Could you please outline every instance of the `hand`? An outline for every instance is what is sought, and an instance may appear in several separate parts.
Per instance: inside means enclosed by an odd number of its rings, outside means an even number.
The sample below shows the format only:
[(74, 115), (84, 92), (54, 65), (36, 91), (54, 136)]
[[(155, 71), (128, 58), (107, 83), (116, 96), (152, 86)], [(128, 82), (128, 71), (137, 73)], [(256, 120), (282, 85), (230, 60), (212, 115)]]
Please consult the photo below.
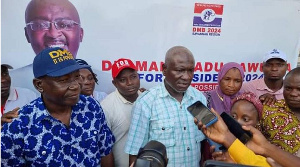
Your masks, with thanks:
[(218, 152), (213, 152), (212, 155), (213, 160), (222, 161), (230, 163), (237, 163), (233, 160), (232, 160), (228, 152), (216, 151)]
[(277, 163), (276, 164), (276, 160), (275, 162), (272, 158), (268, 157), (266, 159), (268, 163), (269, 163), (271, 167), (283, 167)]
[(196, 125), (197, 125), (199, 130), (203, 130), (201, 131), (209, 138), (215, 142), (219, 143), (223, 145), (227, 148), (231, 145), (236, 138), (233, 135), (229, 130), (228, 128), (221, 117), (220, 117), (218, 113), (217, 114), (213, 108), (210, 110), (218, 117), (218, 121), (208, 127), (204, 126), (200, 120), (198, 123), (196, 118), (194, 118), (194, 121)]
[(8, 123), (12, 122), (13, 117), (14, 118), (17, 118), (18, 116), (18, 111), (20, 108), (18, 107), (14, 109), (13, 110), (3, 114), (1, 118), (1, 127), (4, 123)]
[(266, 146), (270, 145), (270, 144), (261, 132), (257, 129), (252, 126), (248, 125), (250, 126), (242, 126), (243, 129), (251, 132), (253, 135), (252, 139), (247, 142), (246, 145), (246, 146), (257, 154), (264, 155), (266, 155)]
[(275, 95), (274, 95), (267, 93), (262, 95), (259, 97), (260, 101), (264, 104), (262, 105), (271, 105), (275, 103), (277, 99), (276, 99)]

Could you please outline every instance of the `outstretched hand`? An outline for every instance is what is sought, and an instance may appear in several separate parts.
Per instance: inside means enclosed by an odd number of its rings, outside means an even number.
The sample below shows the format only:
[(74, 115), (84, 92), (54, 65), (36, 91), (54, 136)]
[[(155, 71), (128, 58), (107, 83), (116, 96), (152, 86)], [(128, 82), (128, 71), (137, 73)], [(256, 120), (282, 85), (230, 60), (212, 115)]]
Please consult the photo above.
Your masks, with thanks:
[[(231, 132), (229, 130), (227, 126), (224, 122), (223, 120), (217, 112), (212, 108), (211, 111), (218, 117), (218, 121), (208, 127), (207, 127), (200, 121), (198, 122), (196, 118), (194, 118), (194, 122), (198, 127), (198, 129), (202, 131), (206, 136), (215, 142), (219, 143), (223, 145), (228, 148), (232, 143), (235, 139), (235, 138)], [(230, 139), (232, 140), (229, 140)]]
[(266, 150), (265, 147), (266, 146), (269, 144), (270, 144), (261, 132), (257, 129), (252, 126), (248, 125), (250, 126), (242, 126), (243, 129), (251, 132), (253, 135), (252, 139), (247, 142), (246, 145), (246, 146), (257, 154), (264, 155), (265, 155)]

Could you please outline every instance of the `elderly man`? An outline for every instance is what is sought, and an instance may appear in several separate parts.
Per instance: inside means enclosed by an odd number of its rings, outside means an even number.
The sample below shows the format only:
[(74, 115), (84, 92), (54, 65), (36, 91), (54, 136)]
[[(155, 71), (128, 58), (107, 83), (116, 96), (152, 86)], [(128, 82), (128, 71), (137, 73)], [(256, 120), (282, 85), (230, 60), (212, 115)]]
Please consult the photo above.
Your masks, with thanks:
[(28, 103), (35, 99), (36, 99), (36, 94), (32, 91), (28, 89), (17, 87), (15, 87), (11, 86), (11, 79), (8, 68), (9, 69), (13, 69), (11, 65), (5, 64), (1, 64), (1, 124), (2, 124), (6, 122), (11, 122), (11, 119), (17, 117), (18, 115), (18, 109)]
[(289, 72), (286, 76), (284, 80), (284, 88), (283, 90), (284, 100), (278, 100), (275, 104), (269, 105), (265, 105), (263, 110), (262, 117), (261, 121), (262, 131), (266, 137), (270, 142), (287, 151), (300, 157), (300, 67), (297, 67)]
[(130, 154), (130, 163), (134, 162), (140, 148), (144, 146), (151, 140), (156, 140), (162, 143), (166, 146), (168, 159), (168, 166), (179, 166), (194, 167), (199, 166), (200, 156), (200, 143), (205, 137), (193, 122), (193, 116), (187, 111), (187, 107), (199, 100), (206, 105), (206, 99), (202, 93), (190, 86), (194, 72), (195, 61), (192, 53), (186, 48), (182, 46), (175, 46), (168, 50), (166, 54), (165, 61), (163, 65), (163, 74), (165, 77), (164, 82), (158, 86), (152, 88), (148, 91), (144, 92), (137, 100), (133, 108), (133, 114), (125, 150), (126, 153)]
[(35, 78), (33, 81), (35, 87), (41, 94), (41, 96), (21, 109), (19, 113), (19, 117), (15, 119), (10, 123), (4, 125), (1, 134), (1, 162), (2, 166), (81, 166), (100, 166), (113, 166), (112, 146), (114, 142), (114, 138), (110, 130), (107, 126), (104, 114), (98, 102), (94, 99), (88, 96), (80, 95), (80, 83), (82, 79), (79, 73), (79, 69), (84, 67), (77, 64), (71, 53), (64, 49), (60, 48), (48, 48), (39, 53), (35, 58), (33, 64), (33, 71)]
[(287, 65), (287, 61), (286, 54), (281, 51), (277, 49), (274, 49), (270, 51), (263, 57), (263, 65), (262, 69), (263, 69), (264, 78), (255, 80), (245, 83), (243, 83), (241, 90), (247, 92), (252, 92), (265, 104), (270, 104), (274, 103), (276, 99), (279, 100), (284, 98), (283, 95), (283, 78), (285, 75), (288, 68)]

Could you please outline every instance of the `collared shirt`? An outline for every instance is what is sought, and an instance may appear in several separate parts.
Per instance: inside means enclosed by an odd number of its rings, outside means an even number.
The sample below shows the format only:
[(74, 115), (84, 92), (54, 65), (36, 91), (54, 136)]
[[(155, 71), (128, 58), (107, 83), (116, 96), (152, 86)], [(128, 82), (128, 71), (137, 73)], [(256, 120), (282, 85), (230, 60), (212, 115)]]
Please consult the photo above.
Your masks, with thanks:
[(22, 107), (26, 104), (30, 103), (32, 101), (37, 98), (37, 96), (34, 92), (30, 90), (25, 88), (13, 87), (11, 85), (9, 96), (5, 104), (3, 113), (6, 113), (16, 108), (17, 107)]
[(274, 91), (268, 88), (264, 81), (264, 78), (260, 79), (258, 79), (247, 82), (244, 82), (241, 89), (242, 92), (251, 92), (255, 94), (258, 97), (262, 95), (267, 93), (275, 95), (275, 96), (277, 100), (284, 99), (283, 94), (283, 85), (278, 91)]
[(206, 99), (201, 92), (190, 86), (184, 94), (181, 104), (173, 97), (172, 97), (166, 89), (164, 83), (163, 83), (143, 93), (137, 100), (133, 108), (133, 114), (125, 150), (125, 152), (133, 155), (137, 155), (140, 148), (145, 146), (149, 141), (154, 140), (161, 142), (166, 146), (168, 161), (168, 166), (181, 167), (179, 166), (194, 167), (199, 166), (200, 156), (200, 151), (201, 147), (200, 143), (205, 137), (201, 131), (197, 127), (194, 123), (194, 117), (187, 111), (187, 107), (197, 101), (200, 101), (206, 105)]
[(51, 116), (47, 110), (41, 98), (38, 98), (29, 104), (24, 106), (19, 113), (19, 117), (14, 119), (12, 123), (8, 123), (3, 126), (1, 133), (1, 166), (52, 166), (56, 167), (63, 166), (69, 167), (88, 166), (100, 166), (101, 157), (108, 155), (111, 151), (114, 140), (114, 138), (106, 123), (104, 114), (98, 102), (96, 102), (93, 98), (81, 95), (80, 94), (80, 99), (76, 105), (72, 106), (72, 110), (69, 127), (67, 127), (60, 121)]
[(260, 122), (262, 131), (266, 138), (273, 144), (279, 147), (284, 150), (296, 155), (298, 153), (299, 155), (300, 143), (300, 122), (297, 117), (287, 106), (284, 100), (279, 100), (275, 104), (268, 106), (270, 105), (264, 105), (263, 111), (262, 114), (262, 118)]
[[(115, 90), (115, 91), (108, 95), (101, 103), (101, 107), (102, 107), (106, 117), (107, 123), (112, 132), (115, 137), (116, 141), (113, 148), (113, 152), (115, 164), (116, 167), (122, 167), (129, 166), (129, 155), (124, 152), (124, 148), (126, 143), (129, 128), (131, 120), (131, 113), (133, 104), (129, 101), (128, 101), (120, 94), (118, 90)], [(140, 92), (137, 93), (140, 94)]]

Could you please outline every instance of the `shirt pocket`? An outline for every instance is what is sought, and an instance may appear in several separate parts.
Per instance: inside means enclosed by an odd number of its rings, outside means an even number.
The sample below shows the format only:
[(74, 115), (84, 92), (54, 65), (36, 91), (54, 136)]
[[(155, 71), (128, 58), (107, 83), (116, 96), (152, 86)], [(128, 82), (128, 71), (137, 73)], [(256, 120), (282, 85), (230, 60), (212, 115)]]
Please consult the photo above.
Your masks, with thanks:
[(156, 140), (162, 143), (167, 147), (170, 147), (175, 145), (175, 134), (174, 125), (174, 121), (170, 119), (164, 119), (166, 120), (162, 120), (152, 121), (151, 124), (150, 130), (151, 128), (150, 136), (150, 140)]

